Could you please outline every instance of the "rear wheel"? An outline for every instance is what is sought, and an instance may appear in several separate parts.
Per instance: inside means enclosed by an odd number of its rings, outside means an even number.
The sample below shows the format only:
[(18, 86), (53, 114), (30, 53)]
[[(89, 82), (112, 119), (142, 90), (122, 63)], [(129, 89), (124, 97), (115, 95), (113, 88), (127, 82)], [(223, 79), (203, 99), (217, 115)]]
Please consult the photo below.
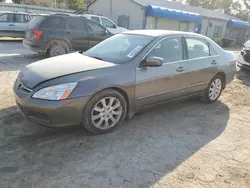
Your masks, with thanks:
[(123, 95), (116, 91), (111, 89), (107, 90), (105, 90), (95, 95), (88, 103), (85, 108), (83, 116), (83, 124), (88, 131), (94, 134), (102, 134), (110, 132), (115, 129), (118, 125), (122, 123), (126, 115), (127, 111), (127, 106), (126, 101), (123, 96)]
[(204, 99), (206, 103), (212, 103), (216, 101), (217, 101), (221, 94), (223, 89), (223, 79), (220, 77), (222, 76), (216, 75), (211, 81), (207, 89), (206, 90), (205, 94)]
[(57, 45), (53, 46), (50, 50), (50, 57), (52, 57), (61, 55), (66, 54), (66, 52), (65, 48), (61, 45)]

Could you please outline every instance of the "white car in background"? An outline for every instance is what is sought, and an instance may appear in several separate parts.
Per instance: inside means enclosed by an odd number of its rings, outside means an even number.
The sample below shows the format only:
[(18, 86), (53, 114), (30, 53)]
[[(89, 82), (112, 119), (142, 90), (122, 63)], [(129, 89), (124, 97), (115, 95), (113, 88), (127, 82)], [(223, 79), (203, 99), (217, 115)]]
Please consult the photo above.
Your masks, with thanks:
[(5, 11), (0, 11), (0, 37), (24, 37), (27, 24), (32, 18), (32, 16), (28, 13), (21, 12)]
[(116, 34), (121, 33), (127, 31), (128, 31), (128, 29), (121, 27), (118, 26), (112, 21), (108, 18), (100, 15), (90, 14), (84, 14), (83, 16), (87, 18), (88, 19), (93, 20), (98, 22), (108, 29), (112, 34)]
[(250, 70), (250, 40), (248, 41), (244, 44), (244, 48), (241, 51), (238, 58), (237, 65), (237, 66), (243, 68), (241, 69), (246, 69)]

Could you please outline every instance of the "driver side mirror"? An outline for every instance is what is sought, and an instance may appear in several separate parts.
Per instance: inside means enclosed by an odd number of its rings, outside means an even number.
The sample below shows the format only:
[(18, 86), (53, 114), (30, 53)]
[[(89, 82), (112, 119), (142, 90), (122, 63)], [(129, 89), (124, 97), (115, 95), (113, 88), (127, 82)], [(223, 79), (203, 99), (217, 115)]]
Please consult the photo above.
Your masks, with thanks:
[(143, 61), (139, 67), (141, 68), (144, 67), (158, 67), (162, 66), (163, 62), (163, 58), (157, 57), (149, 57), (147, 58)]
[(114, 24), (112, 28), (116, 29), (118, 27)]

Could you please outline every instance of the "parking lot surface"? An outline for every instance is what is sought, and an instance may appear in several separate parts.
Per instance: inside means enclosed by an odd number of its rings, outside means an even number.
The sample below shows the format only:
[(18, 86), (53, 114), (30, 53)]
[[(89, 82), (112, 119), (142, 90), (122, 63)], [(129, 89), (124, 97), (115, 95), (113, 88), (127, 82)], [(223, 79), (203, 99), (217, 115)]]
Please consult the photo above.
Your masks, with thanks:
[(239, 70), (235, 79), (226, 89), (219, 101), (214, 104), (208, 105), (197, 99), (181, 102), (162, 105), (138, 114), (118, 127), (114, 133), (98, 136), (93, 136), (87, 133), (81, 126), (77, 126), (57, 129), (47, 129), (28, 121), (21, 115), (16, 107), (12, 91), (12, 87), (18, 73), (25, 65), (43, 58), (32, 52), (23, 48), (21, 42), (1, 41), (0, 46), (0, 182), (0, 187), (22, 188), (35, 187), (50, 188), (54, 187), (87, 188), (141, 188), (152, 187), (156, 188), (177, 187), (234, 187), (250, 187), (250, 81), (250, 73)]

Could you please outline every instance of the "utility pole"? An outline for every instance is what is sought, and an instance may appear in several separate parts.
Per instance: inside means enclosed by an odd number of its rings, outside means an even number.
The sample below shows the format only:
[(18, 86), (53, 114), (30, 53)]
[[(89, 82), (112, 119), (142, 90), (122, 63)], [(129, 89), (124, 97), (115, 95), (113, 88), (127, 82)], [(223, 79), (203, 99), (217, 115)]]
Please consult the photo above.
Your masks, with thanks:
[(57, 0), (54, 0), (55, 8), (57, 8)]

